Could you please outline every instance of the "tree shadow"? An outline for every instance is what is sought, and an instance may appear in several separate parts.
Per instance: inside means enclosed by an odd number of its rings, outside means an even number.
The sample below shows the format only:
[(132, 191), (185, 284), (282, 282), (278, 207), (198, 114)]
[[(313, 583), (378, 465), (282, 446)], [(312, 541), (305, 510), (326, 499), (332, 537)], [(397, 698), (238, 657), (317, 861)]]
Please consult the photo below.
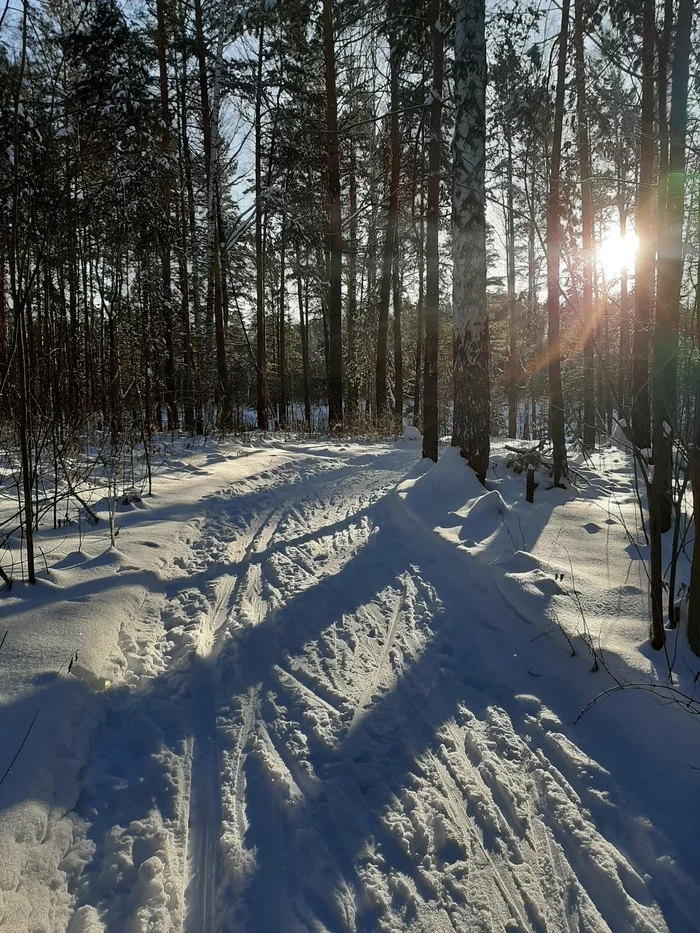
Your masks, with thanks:
[[(421, 776), (421, 758), (437, 754), (443, 741), (438, 732), (463, 705), (480, 721), (495, 703), (522, 729), (526, 718), (519, 695), (532, 685), (531, 667), (538, 663), (554, 675), (537, 680), (538, 697), (561, 709), (562, 656), (553, 644), (530, 645), (530, 633), (515, 628), (506, 650), (501, 622), (492, 618), (505, 609), (493, 593), (476, 594), (490, 582), (482, 566), (418, 525), (393, 492), (342, 519), (283, 543), (271, 544), (248, 559), (222, 568), (239, 579), (253, 563), (264, 567), (274, 554), (303, 547), (366, 519), (373, 528), (367, 540), (335, 572), (308, 581), (254, 626), (235, 616), (240, 606), (230, 606), (229, 634), (219, 642), (216, 675), (210, 660), (191, 653), (182, 667), (169, 667), (133, 692), (121, 686), (96, 695), (66, 677), (44, 684), (9, 708), (4, 719), (14, 725), (2, 747), (12, 746), (37, 704), (48, 710), (70, 703), (94, 704), (93, 721), (102, 721), (93, 738), (90, 757), (80, 779), (80, 798), (76, 801), (76, 782), (27, 782), (19, 768), (0, 789), (0, 809), (28, 799), (40, 799), (85, 821), (85, 864), (73, 891), (77, 905), (108, 905), (103, 920), (107, 931), (121, 931), (143, 901), (151, 858), (161, 857), (167, 829), (187, 836), (180, 807), (183, 776), (177, 762), (196, 739), (206, 690), (216, 691), (215, 713), (228, 713), (237, 698), (253, 691), (260, 697), (263, 725), (270, 730), (283, 692), (278, 672), (348, 616), (370, 627), (361, 610), (389, 589), (400, 594), (407, 574), (430, 588), (436, 605), (423, 648), (407, 661), (390, 689), (379, 689), (365, 711), (340, 706), (341, 738), (334, 748), (308, 738), (313, 780), (293, 802), (281, 796), (278, 778), (258, 754), (249, 754), (243, 767), (248, 789), (246, 846), (256, 849), (256, 865), (244, 897), (249, 930), (265, 932), (304, 926), (303, 901), (329, 930), (346, 930), (336, 896), (341, 886), (353, 893), (358, 930), (375, 930), (379, 916), (358, 872), (358, 862), (370, 839), (397, 870), (410, 874), (426, 902), (436, 896), (385, 823), (385, 809)], [(622, 740), (614, 754), (597, 740), (598, 718), (591, 728), (585, 727), (575, 741), (593, 757), (603, 752), (611, 768), (626, 753), (641, 754)], [(241, 514), (254, 514), (280, 490), (236, 498)], [(202, 589), (221, 573), (207, 570), (173, 582)], [(573, 690), (566, 719), (572, 720), (583, 698)], [(354, 471), (350, 467), (323, 475), (332, 484)], [(295, 768), (282, 745), (276, 749), (283, 765)], [(210, 506), (225, 509), (232, 500), (215, 496)], [(304, 717), (285, 696), (291, 714)], [(288, 856), (300, 859), (292, 868), (285, 862)], [(261, 737), (250, 736), (248, 752)], [(219, 881), (226, 881), (220, 858)], [(287, 890), (291, 875), (298, 889)]]

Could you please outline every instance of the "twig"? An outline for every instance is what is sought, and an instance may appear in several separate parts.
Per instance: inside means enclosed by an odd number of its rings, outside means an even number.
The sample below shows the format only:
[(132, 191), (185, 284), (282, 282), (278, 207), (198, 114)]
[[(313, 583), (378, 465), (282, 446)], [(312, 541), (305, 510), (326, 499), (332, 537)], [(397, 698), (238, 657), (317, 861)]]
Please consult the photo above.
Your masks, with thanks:
[(40, 706), (36, 711), (22, 740), (15, 754), (0, 780), (0, 786), (4, 782), (10, 771), (17, 759), (33, 727), (41, 708)]

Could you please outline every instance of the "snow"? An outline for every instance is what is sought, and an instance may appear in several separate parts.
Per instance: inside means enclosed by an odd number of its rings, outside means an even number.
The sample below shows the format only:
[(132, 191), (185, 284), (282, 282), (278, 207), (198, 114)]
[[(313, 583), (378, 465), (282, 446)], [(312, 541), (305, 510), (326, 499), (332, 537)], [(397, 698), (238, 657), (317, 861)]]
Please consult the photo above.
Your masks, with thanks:
[(615, 447), (576, 467), (583, 480), (571, 490), (549, 489), (542, 476), (532, 505), (525, 502), (525, 478), (505, 469), (506, 449), (496, 443), (485, 490), (454, 447), (445, 448), (437, 464), (420, 459), (420, 434), (409, 428), (397, 444), (268, 437), (174, 447), (154, 481), (154, 494), (118, 507), (118, 548), (110, 550), (106, 499), (96, 528), (40, 532), (48, 566), (34, 589), (17, 583), (0, 597), (5, 643), (0, 651), (0, 777), (37, 717), (0, 791), (0, 929), (11, 931), (362, 931), (697, 931), (698, 718), (647, 689), (621, 689), (578, 716), (597, 696), (618, 683), (691, 690), (698, 659), (688, 653), (681, 629), (669, 633), (669, 656), (677, 660), (670, 680), (664, 654), (647, 649), (648, 591), (630, 455)]
[(421, 433), (415, 426), (409, 425), (404, 429), (403, 441), (409, 444), (422, 444), (423, 437)]

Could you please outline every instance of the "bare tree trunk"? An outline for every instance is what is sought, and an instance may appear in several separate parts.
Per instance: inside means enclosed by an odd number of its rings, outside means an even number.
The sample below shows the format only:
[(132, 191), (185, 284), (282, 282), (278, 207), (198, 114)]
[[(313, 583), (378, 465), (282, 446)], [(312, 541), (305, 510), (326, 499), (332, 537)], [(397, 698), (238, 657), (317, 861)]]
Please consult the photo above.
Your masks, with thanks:
[[(416, 261), (418, 268), (418, 292), (416, 314), (415, 382), (414, 390), (413, 425), (418, 428), (422, 426), (421, 409), (421, 385), (423, 374), (424, 314), (425, 284), (425, 270), (424, 249), (425, 229), (423, 181), (421, 177), (418, 226), (417, 235)], [(421, 155), (421, 176), (424, 166), (423, 154)], [(414, 193), (414, 210), (415, 208), (415, 191)], [(416, 165), (416, 175), (419, 173)], [(420, 151), (423, 153), (423, 144)]]
[(257, 425), (260, 430), (266, 430), (268, 414), (267, 383), (267, 357), (264, 276), (265, 272), (263, 243), (262, 220), (263, 214), (262, 191), (262, 76), (263, 67), (264, 24), (260, 25), (258, 49), (257, 78), (255, 104), (255, 237), (256, 272), (257, 385)]
[(678, 346), (680, 320), (680, 296), (683, 273), (682, 233), (684, 210), (685, 162), (690, 44), (693, 4), (687, 0), (681, 0), (678, 7), (678, 18), (674, 44), (669, 138), (670, 146), (667, 178), (661, 180), (660, 195), (666, 194), (666, 205), (659, 205), (658, 212), (662, 219), (659, 243), (658, 285), (653, 370), (654, 430), (654, 479), (659, 497), (659, 519), (662, 533), (670, 529), (672, 518), (672, 450), (674, 438), (678, 436), (677, 392)]
[(685, 168), (689, 67), (693, 6), (693, 0), (679, 0), (672, 70), (672, 90), (669, 132), (670, 147), (667, 180), (661, 189), (666, 191), (665, 219), (659, 251), (658, 285), (653, 372), (653, 421), (654, 473), (649, 497), (650, 515), (650, 554), (652, 597), (652, 620), (651, 643), (653, 648), (661, 648), (665, 640), (663, 609), (662, 553), (661, 534), (671, 527), (672, 508), (671, 485), (672, 443), (677, 427), (677, 390), (678, 334), (680, 318), (680, 298), (683, 270), (682, 232), (684, 212)]
[(328, 382), (329, 430), (342, 426), (343, 418), (342, 304), (342, 237), (340, 155), (337, 108), (333, 13), (333, 0), (323, 0), (323, 41), (325, 68), (327, 151), (328, 163), (327, 178), (328, 243), (330, 252), (328, 302), (329, 328), (329, 377)]
[(396, 260), (395, 252), (397, 239), (398, 209), (398, 196), (400, 165), (398, 112), (398, 53), (395, 47), (390, 50), (390, 163), (389, 200), (383, 257), (379, 310), (379, 325), (377, 347), (376, 388), (376, 414), (378, 423), (383, 417), (387, 406), (387, 371), (389, 311), (392, 288), (392, 267)]
[(402, 279), (400, 265), (400, 253), (398, 222), (395, 227), (395, 241), (392, 280), (394, 323), (394, 388), (396, 429), (400, 435), (403, 431), (403, 410), (404, 396), (403, 373), (402, 328)]
[(20, 329), (19, 337), (20, 341), (18, 358), (19, 364), (20, 397), (19, 402), (19, 426), (23, 489), (24, 526), (27, 560), (27, 580), (32, 585), (36, 583), (34, 546), (33, 534), (34, 530), (34, 516), (32, 498), (33, 473), (31, 467), (31, 428), (30, 405), (30, 384), (28, 368), (28, 353), (25, 308), (20, 310), (18, 325)]
[(0, 241), (0, 384), (3, 377), (8, 355), (7, 340), (7, 309), (5, 283), (5, 257), (3, 244)]
[(170, 166), (171, 152), (170, 122), (166, 52), (166, 24), (165, 17), (167, 0), (157, 0), (156, 7), (157, 22), (156, 41), (159, 72), (162, 164), (161, 169), (161, 194), (163, 215), (160, 247), (162, 271), (162, 283), (163, 333), (165, 349), (165, 395), (168, 431), (178, 426), (175, 392), (173, 322), (171, 286), (171, 240), (172, 234), (171, 211), (171, 170)]
[(489, 334), (486, 282), (487, 273), (485, 203), (486, 122), (485, 117), (486, 76), (485, 0), (459, 0), (456, 10), (454, 75), (456, 116), (453, 143), (454, 177), (452, 224), (453, 230), (454, 393), (453, 446), (457, 446), (483, 484), (489, 464), (490, 436)]
[(430, 112), (430, 130), (427, 205), (425, 355), (423, 456), (438, 461), (438, 374), (437, 370), (439, 321), (439, 244), (440, 198), (440, 161), (443, 83), (444, 36), (440, 19), (440, 0), (430, 0), (430, 27), (432, 43), (432, 80)]
[(285, 262), (286, 254), (286, 225), (283, 217), (281, 232), (280, 259), (280, 284), (279, 307), (279, 359), (278, 363), (279, 373), (279, 423), (281, 428), (287, 428), (287, 398), (286, 345), (286, 266)]
[[(223, 429), (229, 419), (227, 400), (226, 380), (222, 380), (222, 371), (226, 369), (225, 348), (222, 344), (223, 337), (220, 256), (216, 218), (215, 195), (218, 158), (219, 107), (226, 6), (224, 0), (219, 0), (219, 20), (215, 69), (211, 110), (209, 104), (208, 80), (203, 29), (202, 0), (194, 0), (197, 53), (198, 57), (207, 191), (207, 266), (209, 281), (206, 308), (204, 351), (207, 392), (206, 405), (210, 406), (217, 400)], [(216, 340), (216, 361), (214, 359)]]
[[(535, 188), (537, 175), (535, 169), (536, 148), (532, 155), (530, 168), (531, 188), (529, 201), (528, 234), (528, 294), (526, 331), (528, 340), (534, 342), (535, 318), (537, 303), (537, 282), (535, 252), (536, 228), (535, 205)], [(535, 405), (533, 395), (532, 365), (528, 372), (528, 386), (530, 398), (525, 400), (525, 409), (523, 439), (535, 438), (536, 427), (535, 418)], [(538, 347), (536, 343), (530, 350), (536, 359)]]
[(221, 252), (221, 245), (217, 220), (219, 207), (219, 181), (220, 101), (223, 64), (224, 39), (226, 31), (226, 0), (220, 0), (218, 33), (212, 97), (209, 167), (208, 182), (208, 224), (213, 230), (212, 255), (214, 290), (214, 335), (215, 339), (217, 380), (215, 397), (218, 409), (220, 429), (226, 431), (231, 429), (231, 411), (228, 382), (222, 285)]
[(507, 201), (506, 232), (507, 286), (509, 321), (509, 351), (507, 384), (508, 400), (508, 435), (513, 438), (517, 437), (517, 427), (519, 356), (517, 351), (518, 329), (518, 314), (515, 285), (515, 231), (512, 138), (509, 130), (506, 135), (507, 165)]
[(304, 296), (299, 251), (297, 246), (296, 262), (297, 268), (297, 282), (302, 360), (305, 421), (307, 425), (307, 429), (311, 432), (311, 412), (309, 366), (308, 327), (308, 282), (305, 295)]
[(349, 423), (356, 423), (358, 415), (358, 397), (356, 345), (357, 295), (357, 252), (358, 248), (357, 229), (357, 213), (358, 209), (357, 194), (356, 159), (356, 145), (354, 135), (350, 141), (349, 198), (349, 249), (347, 273), (347, 293), (348, 297), (346, 326), (347, 330), (347, 365), (346, 369), (347, 385), (347, 412)]
[[(189, 142), (187, 95), (188, 42), (185, 28), (184, 13), (181, 0), (179, 0), (178, 17), (180, 24), (181, 62), (181, 73), (178, 91), (180, 100), (180, 131), (182, 150), (182, 164), (186, 193), (186, 214), (183, 209), (183, 224), (186, 215), (186, 229), (184, 247), (188, 244), (191, 263), (191, 285), (193, 316), (193, 331), (189, 334), (190, 348), (189, 356), (186, 360), (186, 366), (191, 367), (190, 380), (193, 402), (193, 429), (197, 434), (202, 432), (203, 399), (201, 369), (196, 363), (202, 356), (201, 336), (202, 324), (201, 289), (200, 284), (198, 239), (196, 225), (194, 190), (192, 175), (192, 161)], [(185, 416), (187, 421), (188, 414), (186, 410)]]
[[(621, 267), (619, 322), (619, 331), (620, 341), (619, 345), (618, 394), (618, 418), (628, 418), (628, 396), (627, 383), (630, 347), (629, 300), (627, 263)], [(625, 177), (618, 177), (618, 203), (620, 234), (623, 242), (627, 234), (627, 214), (626, 197), (624, 187)]]
[(560, 184), (560, 170), (569, 18), (570, 0), (563, 0), (559, 44), (554, 122), (550, 170), (550, 181), (547, 214), (547, 261), (548, 363), (550, 406), (550, 432), (553, 448), (553, 478), (556, 486), (568, 473), (560, 355), (560, 284), (559, 279), (561, 243), (560, 213), (561, 209)]
[[(185, 430), (189, 433), (194, 433), (196, 425), (193, 386), (194, 360), (192, 345), (190, 318), (190, 278), (188, 272), (188, 228), (185, 155), (185, 145), (186, 127), (183, 119), (185, 115), (181, 104), (177, 107), (178, 119), (178, 174), (179, 196), (177, 203), (179, 234), (178, 266), (181, 296), (181, 308), (180, 312), (182, 335), (183, 373), (182, 395)], [(178, 77), (178, 68), (176, 63), (175, 70), (176, 93), (179, 99), (185, 93), (180, 88), (181, 83)], [(196, 261), (192, 255), (193, 267)]]
[(649, 331), (650, 327), (654, 272), (654, 250), (652, 240), (652, 213), (654, 142), (654, 51), (655, 5), (654, 0), (644, 0), (643, 11), (641, 128), (639, 187), (635, 225), (639, 246), (635, 267), (635, 314), (633, 346), (632, 410), (632, 435), (634, 443), (639, 449), (648, 449), (650, 445), (649, 362)]
[(581, 0), (575, 1), (574, 31), (575, 63), (579, 160), (582, 209), (582, 231), (584, 259), (582, 277), (583, 379), (583, 447), (591, 451), (595, 446), (596, 434), (594, 384), (594, 348), (593, 343), (595, 320), (592, 283), (595, 239), (591, 182), (591, 167), (589, 137), (588, 110), (584, 61), (584, 14)]

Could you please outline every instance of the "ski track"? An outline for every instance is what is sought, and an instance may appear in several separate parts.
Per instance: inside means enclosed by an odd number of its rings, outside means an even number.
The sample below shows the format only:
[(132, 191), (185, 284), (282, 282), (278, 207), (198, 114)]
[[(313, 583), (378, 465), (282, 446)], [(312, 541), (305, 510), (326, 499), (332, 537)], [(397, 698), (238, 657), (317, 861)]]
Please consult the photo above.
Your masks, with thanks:
[[(328, 931), (346, 933), (394, 930), (545, 933), (663, 932), (667, 927), (642, 880), (656, 858), (634, 867), (597, 827), (616, 788), (606, 771), (579, 752), (556, 717), (531, 696), (522, 704), (483, 662), (466, 593), (470, 582), (460, 555), (435, 552), (432, 534), (407, 517), (391, 490), (410, 462), (405, 453), (389, 450), (375, 457), (312, 457), (301, 448), (298, 463), (264, 472), (224, 489), (211, 505), (179, 582), (153, 601), (142, 640), (121, 646), (129, 665), (124, 690), (106, 702), (105, 723), (94, 742), (99, 752), (114, 745), (108, 766), (87, 766), (76, 814), (75, 906), (96, 906), (107, 931), (162, 929), (188, 933)], [(143, 734), (144, 779), (160, 783), (147, 814), (124, 788), (118, 760), (127, 719)], [(153, 898), (155, 869), (162, 880), (161, 924), (151, 926), (146, 897)], [(142, 673), (143, 654), (158, 661), (159, 677)], [(132, 853), (134, 869), (123, 868), (125, 847)]]

